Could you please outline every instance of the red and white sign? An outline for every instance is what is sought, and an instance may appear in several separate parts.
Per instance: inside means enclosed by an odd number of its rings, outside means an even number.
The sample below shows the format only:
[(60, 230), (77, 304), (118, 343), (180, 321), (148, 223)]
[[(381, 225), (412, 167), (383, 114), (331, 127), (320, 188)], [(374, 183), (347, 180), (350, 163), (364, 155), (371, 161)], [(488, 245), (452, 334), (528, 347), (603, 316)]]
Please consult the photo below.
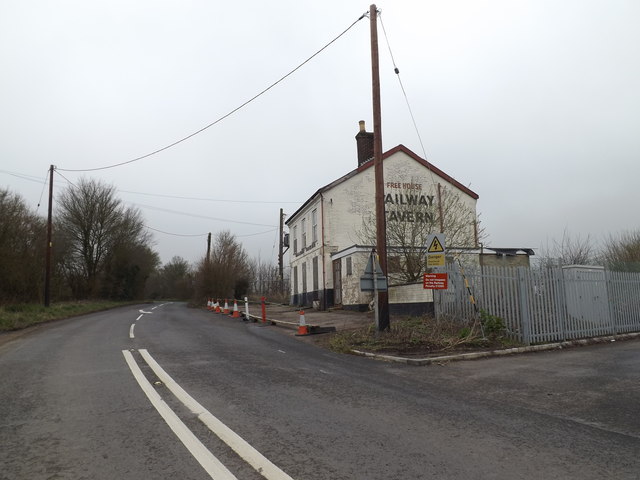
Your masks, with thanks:
[(423, 276), (423, 289), (448, 289), (448, 274), (444, 273), (424, 273)]

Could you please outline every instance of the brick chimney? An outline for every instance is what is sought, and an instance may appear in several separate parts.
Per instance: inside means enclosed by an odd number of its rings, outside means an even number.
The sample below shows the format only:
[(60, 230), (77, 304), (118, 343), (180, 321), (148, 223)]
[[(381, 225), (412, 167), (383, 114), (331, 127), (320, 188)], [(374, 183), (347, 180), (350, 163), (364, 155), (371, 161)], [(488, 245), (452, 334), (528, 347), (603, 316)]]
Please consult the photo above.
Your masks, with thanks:
[(358, 167), (373, 159), (374, 153), (374, 133), (365, 131), (365, 121), (361, 120), (359, 123), (359, 131), (355, 137), (357, 144)]

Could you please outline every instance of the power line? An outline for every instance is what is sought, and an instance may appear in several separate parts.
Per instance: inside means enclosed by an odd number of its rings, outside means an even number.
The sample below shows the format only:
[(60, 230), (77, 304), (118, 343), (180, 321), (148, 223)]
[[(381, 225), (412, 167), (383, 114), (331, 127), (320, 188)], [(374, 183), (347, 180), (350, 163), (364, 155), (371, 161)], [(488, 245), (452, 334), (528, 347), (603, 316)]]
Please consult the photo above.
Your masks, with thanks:
[(409, 113), (411, 117), (413, 124), (415, 130), (421, 147), (424, 159), (427, 160), (427, 157), (423, 142), (416, 121), (405, 89), (401, 79), (399, 70), (397, 66), (393, 55), (384, 24), (382, 20), (382, 16), (380, 15), (380, 21), (387, 45), (395, 72), (397, 77), (407, 105)]
[(230, 223), (249, 225), (256, 226), (260, 226), (273, 228), (277, 228), (277, 226), (273, 225), (256, 223), (225, 219), (190, 213), (161, 208), (148, 205), (134, 203), (130, 202), (130, 204), (135, 206), (174, 214), (199, 218)]
[[(17, 178), (38, 183), (42, 183), (42, 180), (38, 177), (31, 175), (23, 174), (16, 172), (12, 172), (4, 170), (0, 170), (0, 173), (4, 173)], [(48, 168), (47, 171), (48, 173)]]
[(434, 178), (434, 175), (427, 158), (426, 152), (415, 117), (412, 110), (409, 100), (400, 75), (399, 69), (396, 64), (395, 60), (381, 15), (379, 17), (385, 39), (387, 45), (394, 69), (394, 71), (398, 79), (400, 87), (402, 91), (414, 128), (420, 144), (424, 160), (427, 161), (428, 169), (432, 184), (435, 188), (438, 185)]
[(208, 231), (207, 233), (199, 234), (181, 234), (168, 232), (153, 228), (147, 225), (144, 225), (144, 227), (150, 230), (164, 234), (173, 236), (186, 237), (197, 237), (208, 236)]
[(299, 204), (303, 202), (281, 201), (273, 201), (251, 200), (241, 200), (219, 199), (196, 197), (191, 197), (174, 195), (160, 194), (148, 193), (122, 190), (118, 190), (119, 192), (140, 195), (156, 197), (168, 198), (185, 200), (204, 201), (212, 202), (235, 203), (260, 204)]
[(349, 31), (355, 24), (365, 17), (365, 13), (342, 32), (292, 70), (252, 97), (248, 100), (211, 123), (200, 129), (170, 144), (144, 155), (122, 162), (102, 167), (87, 169), (59, 169), (63, 171), (80, 172), (86, 172), (102, 170), (116, 167), (132, 163), (149, 157), (159, 153), (177, 145), (185, 141), (206, 130), (232, 115), (267, 92), (301, 68)]

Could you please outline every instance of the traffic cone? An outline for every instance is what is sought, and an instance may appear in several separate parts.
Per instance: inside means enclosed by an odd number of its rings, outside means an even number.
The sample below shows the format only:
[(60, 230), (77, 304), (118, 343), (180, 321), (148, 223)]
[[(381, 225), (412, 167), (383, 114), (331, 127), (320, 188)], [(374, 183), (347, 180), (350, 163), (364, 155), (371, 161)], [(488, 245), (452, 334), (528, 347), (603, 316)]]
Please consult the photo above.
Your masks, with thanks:
[(303, 310), (301, 310), (299, 320), (298, 331), (297, 335), (301, 336), (302, 335), (308, 335), (309, 333), (308, 328), (306, 324), (305, 318), (305, 314)]
[(225, 300), (224, 308), (223, 310), (223, 314), (227, 314), (228, 315), (230, 311), (229, 308), (228, 303), (226, 298)]
[(232, 317), (234, 318), (238, 318), (240, 317), (240, 313), (238, 309), (237, 301), (235, 299), (234, 302)]
[(211, 298), (210, 297), (207, 301), (207, 309), (210, 310), (211, 310), (212, 306)]

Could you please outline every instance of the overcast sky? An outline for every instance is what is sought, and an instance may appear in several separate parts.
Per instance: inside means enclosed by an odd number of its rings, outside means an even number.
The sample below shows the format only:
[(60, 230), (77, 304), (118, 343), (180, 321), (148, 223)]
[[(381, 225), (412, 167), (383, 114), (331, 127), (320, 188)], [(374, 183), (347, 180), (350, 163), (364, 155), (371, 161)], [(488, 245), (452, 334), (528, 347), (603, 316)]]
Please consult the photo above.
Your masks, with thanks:
[[(355, 138), (361, 118), (372, 129), (369, 20), (365, 18), (305, 66), (241, 110), (194, 137), (156, 155), (120, 167), (84, 173), (61, 170), (97, 168), (131, 160), (175, 142), (222, 117), (289, 72), (355, 22), (369, 7), (369, 3), (348, 0), (302, 1), (167, 1), (5, 0), (0, 3), (0, 186), (20, 194), (36, 210), (50, 163), (72, 183), (82, 176), (98, 179), (116, 187), (123, 202), (141, 209), (148, 227), (184, 237), (153, 232), (163, 263), (177, 255), (194, 262), (205, 254), (207, 232), (232, 231), (253, 257), (276, 262), (279, 207), (290, 213), (318, 189), (357, 166)], [(383, 32), (379, 23), (384, 151), (402, 143), (479, 194), (478, 209), (488, 236), (484, 244), (496, 247), (546, 247), (565, 233), (602, 242), (610, 234), (639, 229), (640, 193), (640, 3), (636, 0), (396, 0), (376, 3), (424, 145), (424, 153), (393, 67)], [(53, 185), (58, 193), (69, 184), (57, 174)], [(37, 212), (46, 216), (46, 194)]]

